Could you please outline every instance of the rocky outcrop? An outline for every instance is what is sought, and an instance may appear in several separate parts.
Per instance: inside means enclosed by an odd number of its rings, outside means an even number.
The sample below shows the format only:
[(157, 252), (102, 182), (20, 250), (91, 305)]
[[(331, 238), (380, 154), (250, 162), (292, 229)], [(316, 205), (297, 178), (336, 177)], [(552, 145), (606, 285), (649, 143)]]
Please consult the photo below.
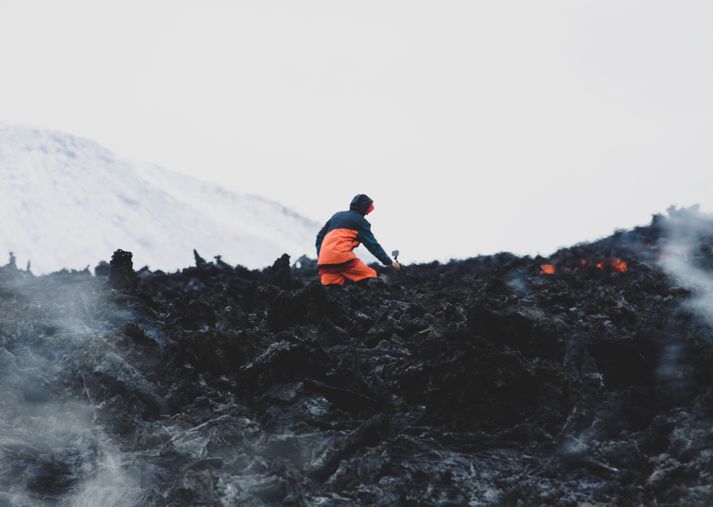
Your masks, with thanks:
[[(5, 392), (0, 420), (0, 492), (0, 504), (20, 498), (31, 504), (98, 499), (98, 479), (118, 505), (705, 505), (713, 502), (712, 469), (713, 336), (710, 324), (687, 305), (693, 294), (670, 278), (656, 263), (662, 231), (660, 223), (559, 252), (550, 258), (521, 258), (505, 254), (449, 263), (408, 266), (387, 285), (323, 287), (316, 282), (314, 262), (303, 258), (292, 268), (286, 256), (261, 272), (196, 258), (196, 265), (173, 274), (131, 269), (131, 254), (118, 252), (112, 260), (109, 280), (82, 272), (65, 272), (41, 277), (0, 275), (0, 378)], [(43, 438), (33, 440), (25, 433), (54, 414), (71, 414), (72, 426), (46, 426)], [(711, 260), (711, 248), (697, 250), (702, 265)]]

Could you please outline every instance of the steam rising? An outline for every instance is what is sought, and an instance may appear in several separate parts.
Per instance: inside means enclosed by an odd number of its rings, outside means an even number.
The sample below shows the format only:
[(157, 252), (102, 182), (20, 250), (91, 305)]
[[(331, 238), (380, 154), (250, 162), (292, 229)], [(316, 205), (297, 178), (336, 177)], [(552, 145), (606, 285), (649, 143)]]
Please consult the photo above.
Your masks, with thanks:
[(678, 209), (670, 208), (668, 212), (669, 216), (665, 223), (665, 236), (660, 263), (667, 273), (671, 276), (683, 287), (692, 291), (693, 295), (688, 304), (691, 309), (713, 326), (713, 251), (711, 247), (713, 243), (713, 215), (703, 214), (697, 206), (689, 209)]
[(97, 294), (93, 289), (91, 277), (78, 277), (85, 283), (56, 283), (56, 291), (42, 291), (30, 276), (19, 273), (0, 287), (4, 297), (12, 301), (25, 312), (23, 317), (5, 311), (0, 318), (0, 384), (4, 393), (0, 398), (0, 504), (22, 506), (62, 505), (73, 506), (130, 506), (139, 503), (140, 493), (137, 479), (130, 473), (123, 456), (101, 425), (97, 423), (97, 407), (89, 395), (80, 400), (71, 388), (72, 382), (81, 377), (81, 369), (91, 370), (111, 348), (104, 338), (104, 325), (99, 319)]

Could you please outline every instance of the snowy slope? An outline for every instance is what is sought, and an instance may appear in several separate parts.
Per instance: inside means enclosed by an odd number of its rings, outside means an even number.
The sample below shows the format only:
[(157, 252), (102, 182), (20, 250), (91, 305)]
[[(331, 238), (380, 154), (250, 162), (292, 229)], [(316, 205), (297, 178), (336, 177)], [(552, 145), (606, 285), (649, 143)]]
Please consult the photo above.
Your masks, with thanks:
[(94, 142), (62, 133), (24, 127), (0, 125), (0, 264), (7, 251), (14, 251), (22, 268), (29, 259), (36, 274), (60, 269), (92, 267), (100, 260), (108, 260), (116, 248), (133, 251), (135, 265), (171, 270), (192, 264), (194, 247), (206, 258), (221, 254), (227, 262), (254, 267), (263, 267), (285, 252), (295, 257), (305, 253), (313, 255), (314, 238), (319, 225), (277, 204), (256, 196), (240, 194), (147, 164), (136, 164), (123, 160)]

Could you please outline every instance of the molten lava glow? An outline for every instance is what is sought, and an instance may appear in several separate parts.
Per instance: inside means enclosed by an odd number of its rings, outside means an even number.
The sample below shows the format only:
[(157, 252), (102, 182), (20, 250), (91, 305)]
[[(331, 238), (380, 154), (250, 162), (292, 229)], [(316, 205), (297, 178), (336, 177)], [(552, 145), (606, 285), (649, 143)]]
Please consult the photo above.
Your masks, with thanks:
[(628, 270), (628, 263), (620, 258), (614, 257), (604, 258), (598, 261), (584, 258), (578, 261), (579, 266), (569, 266), (566, 264), (560, 264), (558, 268), (557, 265), (550, 263), (544, 264), (540, 264), (540, 274), (552, 276), (559, 272), (571, 270), (577, 271), (579, 267), (584, 268), (591, 266), (602, 271), (610, 269), (620, 273), (626, 273)]
[(554, 275), (556, 272), (556, 267), (552, 264), (544, 264), (540, 265), (541, 272), (546, 275)]
[(617, 271), (623, 273), (627, 272), (628, 268), (628, 266), (626, 262), (620, 259), (616, 258), (614, 258), (611, 263), (612, 268)]

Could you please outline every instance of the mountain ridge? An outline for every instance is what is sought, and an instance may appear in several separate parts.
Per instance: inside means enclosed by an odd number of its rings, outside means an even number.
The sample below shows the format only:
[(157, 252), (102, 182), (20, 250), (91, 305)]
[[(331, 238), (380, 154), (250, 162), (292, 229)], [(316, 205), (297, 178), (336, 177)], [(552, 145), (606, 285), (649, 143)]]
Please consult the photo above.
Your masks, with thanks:
[(230, 262), (253, 268), (265, 266), (285, 252), (293, 257), (312, 252), (312, 243), (318, 224), (269, 199), (237, 192), (162, 168), (154, 164), (131, 162), (92, 140), (56, 131), (0, 123), (0, 174), (4, 183), (0, 188), (0, 212), (5, 218), (0, 227), (0, 251), (14, 251), (21, 266), (29, 260), (35, 272), (42, 273), (65, 268), (82, 268), (107, 259), (117, 247), (133, 251), (138, 264), (166, 270), (177, 269), (191, 262), (193, 248), (208, 256), (220, 255)]

